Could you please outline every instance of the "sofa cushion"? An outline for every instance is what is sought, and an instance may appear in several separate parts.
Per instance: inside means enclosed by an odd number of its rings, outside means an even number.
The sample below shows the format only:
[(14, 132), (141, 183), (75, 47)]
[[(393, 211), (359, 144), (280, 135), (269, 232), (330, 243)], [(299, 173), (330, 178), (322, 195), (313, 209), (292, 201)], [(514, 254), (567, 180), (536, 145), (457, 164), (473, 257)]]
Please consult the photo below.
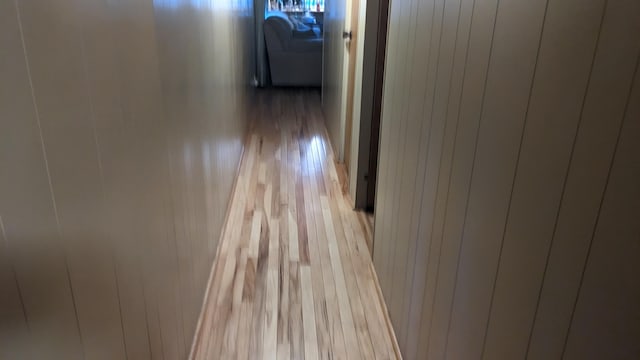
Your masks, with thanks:
[(307, 39), (298, 39), (294, 38), (289, 42), (289, 46), (287, 47), (288, 51), (293, 52), (307, 52), (318, 53), (322, 56), (323, 45), (323, 41), (321, 38)]
[(319, 35), (312, 29), (307, 29), (309, 30), (302, 31), (294, 30), (292, 34), (293, 38), (300, 39), (315, 39), (319, 37)]

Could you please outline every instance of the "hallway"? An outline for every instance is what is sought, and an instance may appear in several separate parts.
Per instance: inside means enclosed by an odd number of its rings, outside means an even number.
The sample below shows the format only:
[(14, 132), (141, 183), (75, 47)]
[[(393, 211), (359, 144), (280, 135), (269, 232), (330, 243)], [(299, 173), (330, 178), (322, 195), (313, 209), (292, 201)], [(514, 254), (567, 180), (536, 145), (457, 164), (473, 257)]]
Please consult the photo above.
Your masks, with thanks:
[(248, 139), (210, 283), (199, 330), (194, 347), (193, 359), (397, 359), (392, 335), (381, 299), (365, 237), (370, 235), (344, 195), (322, 118), (319, 93), (312, 91), (279, 90), (258, 93), (256, 111)]

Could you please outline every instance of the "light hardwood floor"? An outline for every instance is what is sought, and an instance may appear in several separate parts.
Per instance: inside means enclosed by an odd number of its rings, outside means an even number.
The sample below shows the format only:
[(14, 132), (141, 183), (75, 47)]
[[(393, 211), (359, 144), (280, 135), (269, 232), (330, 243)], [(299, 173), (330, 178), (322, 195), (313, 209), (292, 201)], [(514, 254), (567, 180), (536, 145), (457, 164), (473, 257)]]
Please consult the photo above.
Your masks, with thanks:
[(212, 275), (198, 334), (194, 343), (193, 359), (398, 359), (396, 347), (367, 246), (365, 231), (343, 192), (322, 117), (319, 93), (314, 91), (272, 90), (258, 93), (255, 117), (246, 146), (217, 259)]

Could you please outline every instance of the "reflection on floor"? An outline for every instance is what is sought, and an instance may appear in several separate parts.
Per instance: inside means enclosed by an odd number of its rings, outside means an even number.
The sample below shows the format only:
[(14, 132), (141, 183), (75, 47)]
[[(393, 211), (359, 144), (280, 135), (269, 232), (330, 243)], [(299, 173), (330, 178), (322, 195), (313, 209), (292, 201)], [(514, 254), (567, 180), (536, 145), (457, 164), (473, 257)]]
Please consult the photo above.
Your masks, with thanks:
[(313, 91), (279, 90), (258, 93), (257, 111), (241, 166), (203, 315), (200, 332), (194, 349), (194, 359), (397, 359), (385, 309), (381, 302), (368, 248), (362, 223), (344, 197), (323, 122), (319, 94)]

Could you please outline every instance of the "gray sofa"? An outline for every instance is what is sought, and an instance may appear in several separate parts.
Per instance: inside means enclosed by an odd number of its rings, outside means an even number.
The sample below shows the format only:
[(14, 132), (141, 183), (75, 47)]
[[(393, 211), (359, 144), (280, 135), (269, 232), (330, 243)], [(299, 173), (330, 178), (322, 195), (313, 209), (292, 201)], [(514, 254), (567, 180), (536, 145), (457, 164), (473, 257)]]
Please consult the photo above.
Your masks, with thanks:
[(268, 13), (264, 23), (264, 31), (271, 76), (272, 84), (276, 86), (321, 86), (322, 80), (322, 62), (323, 40), (318, 31), (310, 28), (294, 24), (287, 15), (281, 12)]

